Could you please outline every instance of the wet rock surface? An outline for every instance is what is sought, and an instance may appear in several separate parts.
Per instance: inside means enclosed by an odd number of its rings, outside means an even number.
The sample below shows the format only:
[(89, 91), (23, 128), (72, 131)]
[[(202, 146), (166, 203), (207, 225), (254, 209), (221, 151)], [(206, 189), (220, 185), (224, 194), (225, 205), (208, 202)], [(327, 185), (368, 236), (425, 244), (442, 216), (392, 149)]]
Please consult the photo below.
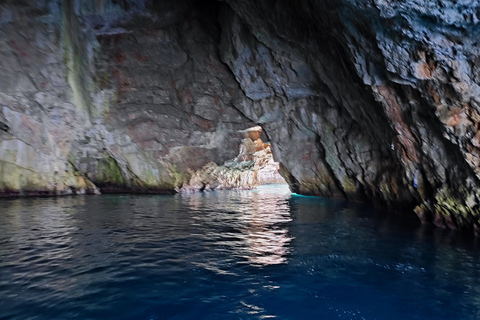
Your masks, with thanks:
[(187, 186), (196, 173), (206, 168), (222, 167), (225, 162), (236, 157), (243, 137), (239, 131), (257, 124), (262, 126), (281, 171), (293, 190), (298, 193), (365, 201), (408, 213), (415, 212), (421, 220), (441, 227), (477, 231), (479, 227), (480, 123), (480, 4), (476, 1), (384, 1), (336, 0), (295, 2), (290, 0), (266, 1), (238, 0), (212, 1), (52, 1), (31, 2), (1, 1), (0, 8), (0, 188), (4, 194), (107, 192), (133, 191), (144, 192), (169, 191)]

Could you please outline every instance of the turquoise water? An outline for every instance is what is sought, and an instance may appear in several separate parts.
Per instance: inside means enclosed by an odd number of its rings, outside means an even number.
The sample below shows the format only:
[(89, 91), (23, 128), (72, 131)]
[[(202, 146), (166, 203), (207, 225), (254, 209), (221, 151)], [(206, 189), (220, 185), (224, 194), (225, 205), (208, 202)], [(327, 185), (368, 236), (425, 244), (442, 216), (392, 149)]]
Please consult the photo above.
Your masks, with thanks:
[(0, 319), (326, 319), (480, 319), (480, 272), (479, 255), (472, 239), (463, 239), (454, 233), (422, 226), (377, 212), (368, 207), (316, 198), (291, 195), (283, 185), (251, 191), (225, 191), (176, 195), (112, 195), (0, 200)]

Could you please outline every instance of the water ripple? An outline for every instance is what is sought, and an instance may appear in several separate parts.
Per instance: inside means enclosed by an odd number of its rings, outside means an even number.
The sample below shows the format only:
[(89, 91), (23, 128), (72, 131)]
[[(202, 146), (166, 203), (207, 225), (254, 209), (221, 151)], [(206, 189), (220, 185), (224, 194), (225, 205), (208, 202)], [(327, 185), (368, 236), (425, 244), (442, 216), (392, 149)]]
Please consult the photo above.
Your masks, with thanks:
[(112, 196), (3, 200), (0, 218), (0, 319), (267, 319), (476, 319), (480, 317), (480, 280), (479, 255), (469, 247), (451, 246), (421, 227), (400, 225), (387, 219), (376, 219), (369, 216), (370, 209), (363, 209), (337, 201), (291, 195), (284, 186), (248, 191), (231, 191), (169, 196)]

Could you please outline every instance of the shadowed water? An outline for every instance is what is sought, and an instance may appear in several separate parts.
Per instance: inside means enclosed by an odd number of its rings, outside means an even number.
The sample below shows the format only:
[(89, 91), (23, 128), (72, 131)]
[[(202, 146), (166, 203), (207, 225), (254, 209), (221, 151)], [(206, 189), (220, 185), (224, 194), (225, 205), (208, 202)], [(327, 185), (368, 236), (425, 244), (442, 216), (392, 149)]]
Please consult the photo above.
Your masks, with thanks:
[(292, 195), (283, 185), (251, 191), (226, 191), (165, 196), (109, 195), (98, 196), (0, 200), (0, 319), (345, 319), (480, 319), (480, 272), (479, 255), (469, 240), (462, 242), (455, 233), (423, 227), (415, 223), (401, 223), (369, 208), (337, 201)]

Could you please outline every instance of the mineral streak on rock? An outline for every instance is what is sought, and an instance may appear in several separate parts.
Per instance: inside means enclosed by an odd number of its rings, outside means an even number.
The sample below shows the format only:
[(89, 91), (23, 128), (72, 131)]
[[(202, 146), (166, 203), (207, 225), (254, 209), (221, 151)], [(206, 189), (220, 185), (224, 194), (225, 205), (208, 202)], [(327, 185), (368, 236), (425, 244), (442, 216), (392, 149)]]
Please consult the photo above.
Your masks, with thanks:
[(219, 33), (215, 12), (189, 1), (161, 2), (147, 6), (143, 3), (108, 1), (54, 1), (34, 2), (2, 1), (0, 8), (0, 122), (0, 195), (57, 194), (100, 192), (171, 192), (189, 179), (189, 170), (197, 170), (212, 161), (221, 163), (236, 156), (242, 136), (236, 131), (254, 125), (232, 105), (232, 100), (242, 93), (232, 74), (219, 58), (217, 40)]
[[(416, 213), (423, 222), (447, 228), (478, 232), (480, 225), (480, 5), (479, 1), (375, 0), (274, 1), (238, 0), (179, 0), (19, 1), (7, 0), (0, 3), (0, 194), (57, 194), (91, 192), (148, 192), (169, 191), (191, 186), (200, 172), (217, 172), (238, 155), (244, 128), (261, 125), (284, 177), (296, 193), (371, 202), (391, 209)], [(253, 183), (254, 178), (246, 173), (239, 184)], [(245, 148), (257, 148), (254, 138)], [(245, 151), (243, 162), (255, 156)]]

